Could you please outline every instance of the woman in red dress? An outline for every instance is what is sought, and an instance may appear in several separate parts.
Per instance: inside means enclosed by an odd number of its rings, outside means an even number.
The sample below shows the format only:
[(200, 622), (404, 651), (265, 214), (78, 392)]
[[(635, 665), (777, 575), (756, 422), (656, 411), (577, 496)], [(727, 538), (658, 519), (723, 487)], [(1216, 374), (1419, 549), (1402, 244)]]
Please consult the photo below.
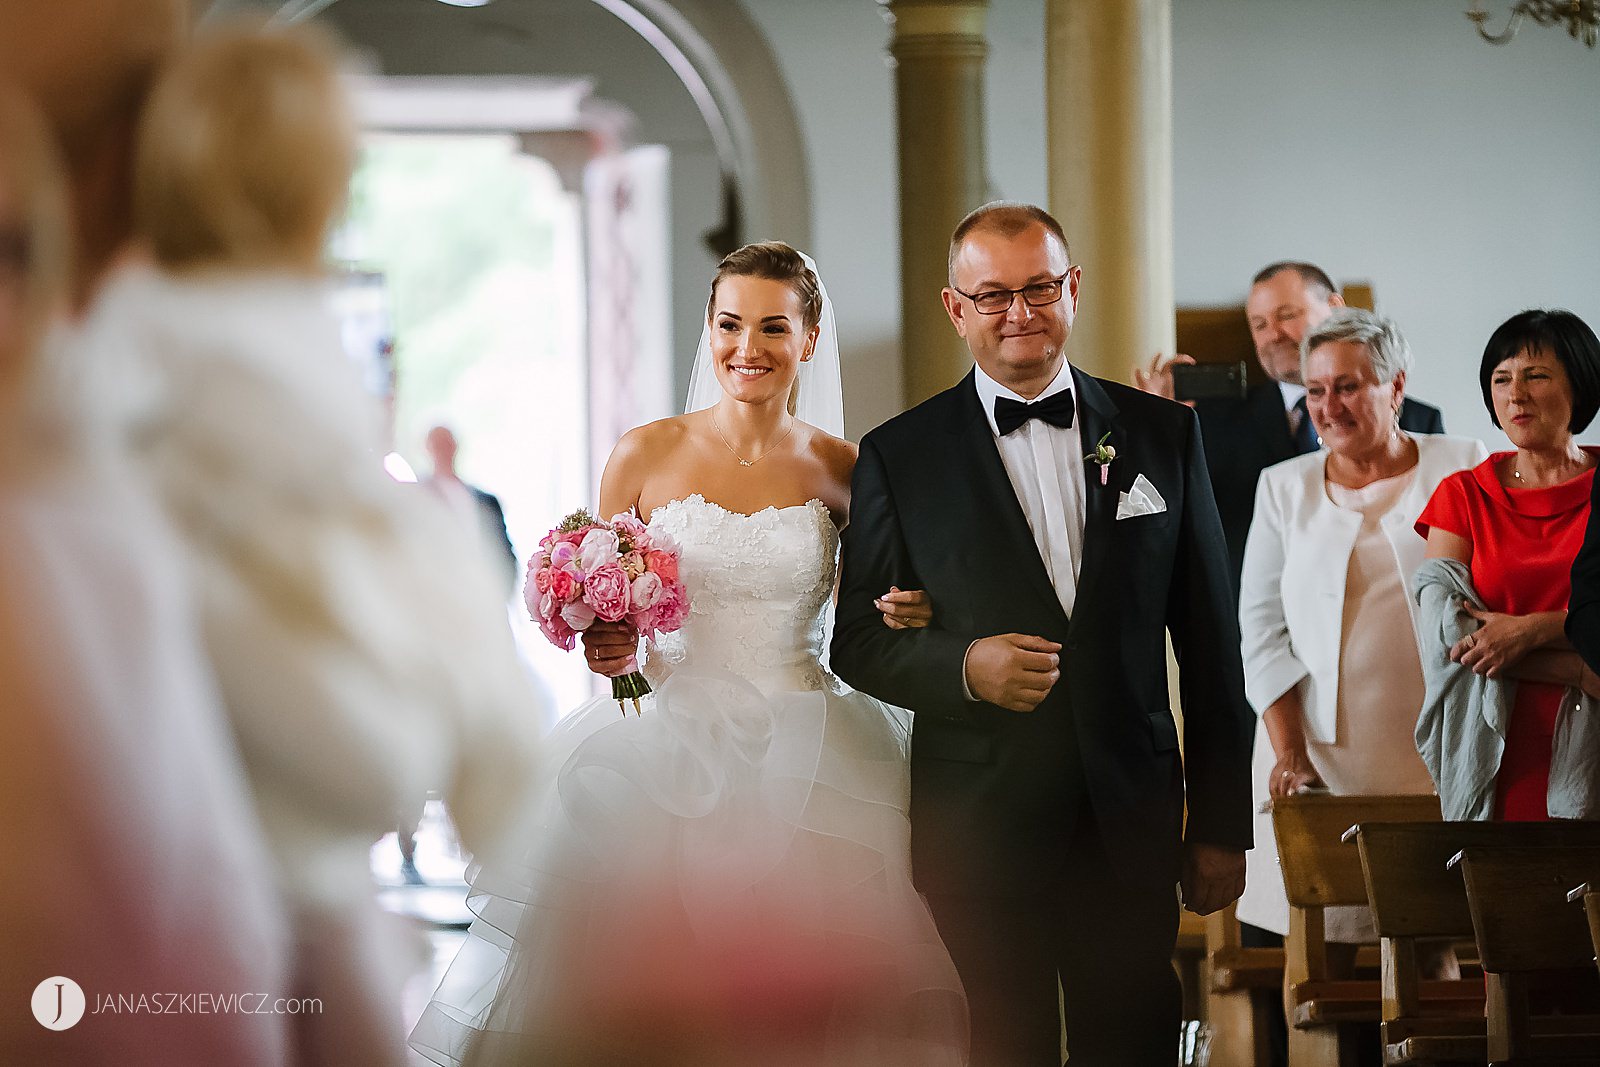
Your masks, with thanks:
[(1450, 557), (1469, 565), (1473, 584), (1490, 611), (1472, 613), (1485, 624), (1451, 648), (1451, 658), (1479, 674), (1518, 680), (1496, 784), (1495, 818), (1510, 820), (1547, 820), (1546, 802), (1555, 725), (1564, 689), (1580, 683), (1584, 666), (1563, 633), (1570, 588), (1570, 568), (1584, 537), (1599, 449), (1580, 447), (1573, 436), (1589, 425), (1600, 405), (1600, 340), (1582, 320), (1568, 311), (1529, 310), (1512, 317), (1491, 335), (1480, 366), (1480, 387), (1494, 423), (1505, 431), (1516, 450), (1495, 453), (1477, 467), (1456, 473), (1442, 481), (1416, 525), (1428, 541), (1427, 557)]

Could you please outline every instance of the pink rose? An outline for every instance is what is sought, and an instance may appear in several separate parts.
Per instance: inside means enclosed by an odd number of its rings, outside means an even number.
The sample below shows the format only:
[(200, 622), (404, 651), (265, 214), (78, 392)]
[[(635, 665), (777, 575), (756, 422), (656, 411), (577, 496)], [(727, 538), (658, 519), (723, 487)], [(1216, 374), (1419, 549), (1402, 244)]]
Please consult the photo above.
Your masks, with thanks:
[(584, 572), (591, 575), (608, 564), (614, 564), (618, 555), (618, 540), (615, 533), (607, 529), (595, 528), (585, 536), (579, 548), (578, 562)]
[(658, 577), (661, 582), (670, 585), (678, 583), (679, 579), (679, 561), (675, 554), (659, 550), (652, 550), (646, 554), (645, 561), (648, 571)]
[(608, 622), (620, 621), (629, 611), (630, 587), (626, 574), (617, 563), (611, 562), (590, 572), (584, 585), (583, 602), (593, 609), (593, 614)]
[(532, 578), (533, 587), (541, 594), (550, 590), (552, 582), (553, 571), (548, 567), (542, 567), (533, 573)]
[(548, 591), (559, 605), (575, 599), (577, 585), (570, 571), (564, 569), (551, 571), (548, 587)]

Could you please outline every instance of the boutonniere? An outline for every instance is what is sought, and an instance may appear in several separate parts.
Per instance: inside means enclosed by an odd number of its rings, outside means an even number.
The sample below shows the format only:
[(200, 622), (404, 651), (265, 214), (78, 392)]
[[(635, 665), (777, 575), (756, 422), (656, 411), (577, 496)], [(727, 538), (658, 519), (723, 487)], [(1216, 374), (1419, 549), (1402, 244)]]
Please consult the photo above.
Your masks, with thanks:
[(1116, 448), (1108, 443), (1110, 433), (1106, 432), (1097, 443), (1093, 451), (1084, 456), (1085, 461), (1091, 460), (1099, 464), (1100, 484), (1104, 487), (1108, 482), (1110, 466), (1117, 456)]

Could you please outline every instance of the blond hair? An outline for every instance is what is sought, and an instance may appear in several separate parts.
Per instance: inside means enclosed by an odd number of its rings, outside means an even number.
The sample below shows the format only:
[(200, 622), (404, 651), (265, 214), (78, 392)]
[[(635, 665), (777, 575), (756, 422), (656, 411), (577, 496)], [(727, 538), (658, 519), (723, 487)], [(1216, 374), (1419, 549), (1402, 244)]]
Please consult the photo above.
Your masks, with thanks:
[(344, 204), (355, 153), (354, 121), (336, 70), (336, 51), (323, 36), (304, 27), (271, 27), (254, 22), (205, 31), (176, 58), (158, 81), (141, 124), (135, 164), (135, 229), (164, 267), (180, 271), (206, 267), (318, 269), (327, 232)]
[(0, 90), (0, 231), (16, 231), (5, 235), (20, 258), (20, 329), (16, 344), (0, 345), (0, 399), (13, 402), (33, 371), (40, 344), (53, 319), (64, 310), (69, 293), (71, 233), (66, 173), (55, 142), (40, 113), (23, 96)]

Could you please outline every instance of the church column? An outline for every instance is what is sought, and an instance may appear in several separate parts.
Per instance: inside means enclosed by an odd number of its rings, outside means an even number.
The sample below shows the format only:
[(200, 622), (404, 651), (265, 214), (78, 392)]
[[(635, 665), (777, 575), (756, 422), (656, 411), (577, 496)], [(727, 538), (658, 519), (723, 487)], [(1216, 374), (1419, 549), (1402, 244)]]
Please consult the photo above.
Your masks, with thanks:
[(938, 295), (945, 284), (949, 234), (964, 215), (986, 199), (983, 92), (984, 22), (988, 0), (882, 0), (893, 28), (891, 52), (895, 69), (899, 164), (903, 396), (909, 407), (955, 383), (970, 368), (970, 354), (949, 323)]
[(1050, 207), (1068, 234), (1073, 260), (1083, 266), (1082, 295), (1068, 350), (1071, 361), (1089, 373), (1128, 382), (1133, 363), (1174, 351), (1171, 0), (1046, 0), (1047, 119)]

